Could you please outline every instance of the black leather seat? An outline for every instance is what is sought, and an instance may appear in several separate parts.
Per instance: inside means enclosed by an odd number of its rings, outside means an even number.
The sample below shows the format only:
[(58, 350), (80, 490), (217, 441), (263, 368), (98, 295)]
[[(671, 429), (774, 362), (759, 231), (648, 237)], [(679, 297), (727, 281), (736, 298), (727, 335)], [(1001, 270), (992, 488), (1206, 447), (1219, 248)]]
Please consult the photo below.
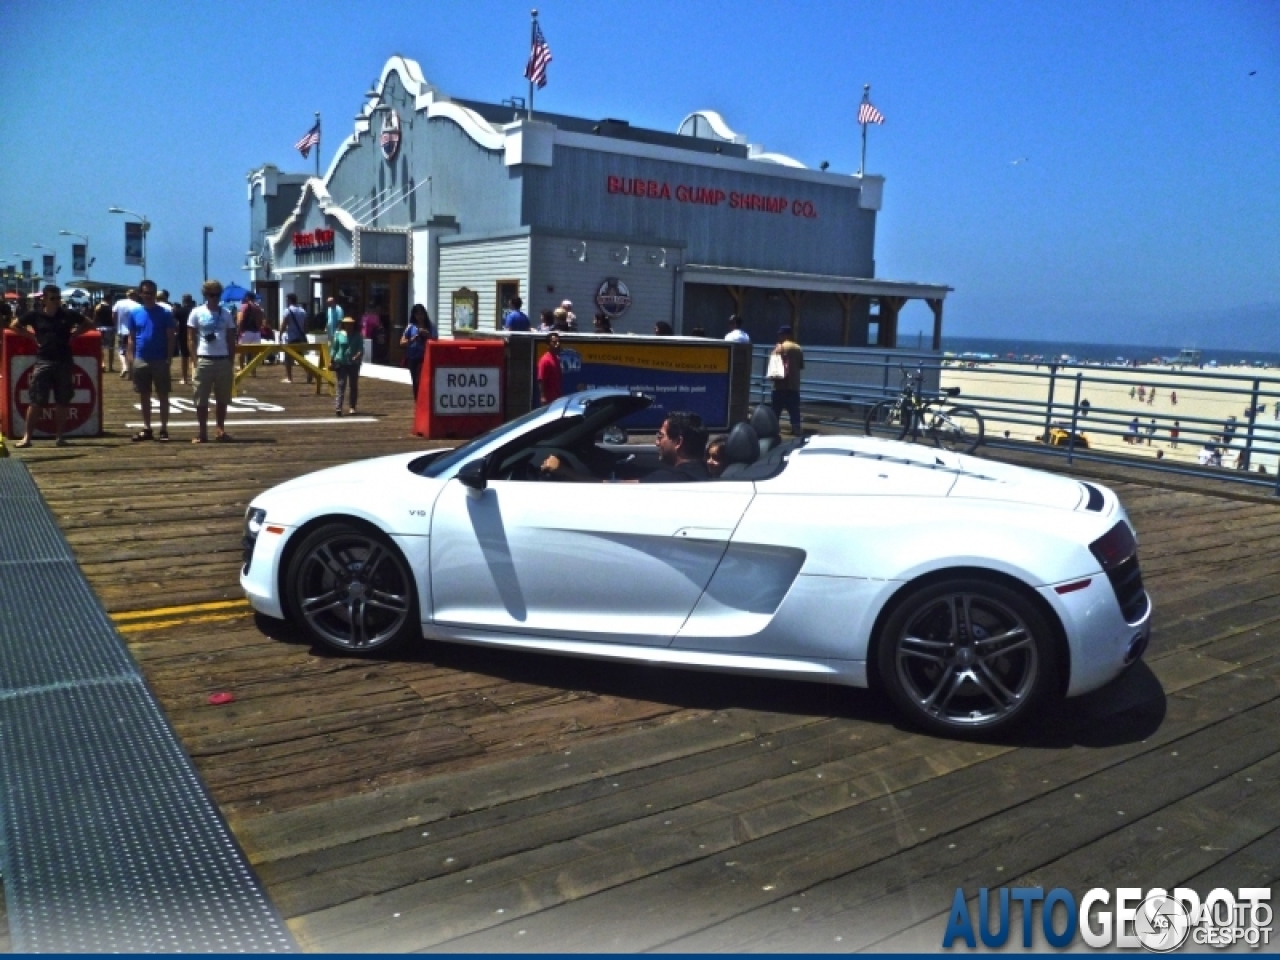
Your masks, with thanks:
[(725, 457), (727, 464), (720, 479), (730, 479), (739, 475), (760, 457), (760, 442), (756, 432), (749, 423), (738, 423), (730, 431), (726, 440)]
[(772, 407), (765, 404), (759, 404), (752, 413), (749, 423), (760, 440), (760, 452), (762, 456), (781, 442), (780, 426), (778, 418)]

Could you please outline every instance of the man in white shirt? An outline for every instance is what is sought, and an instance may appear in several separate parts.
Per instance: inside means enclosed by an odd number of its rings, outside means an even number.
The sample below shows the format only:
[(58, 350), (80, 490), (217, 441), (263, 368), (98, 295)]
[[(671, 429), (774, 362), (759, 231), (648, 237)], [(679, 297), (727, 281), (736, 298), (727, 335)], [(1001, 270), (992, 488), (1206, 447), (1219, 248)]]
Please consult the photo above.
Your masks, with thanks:
[(730, 329), (724, 338), (726, 341), (735, 342), (750, 343), (750, 338), (748, 334), (741, 329), (741, 319), (735, 314), (730, 316), (729, 321), (729, 325)]
[(187, 325), (191, 356), (196, 357), (194, 400), (199, 428), (198, 434), (193, 443), (206, 443), (209, 397), (212, 392), (215, 399), (217, 442), (229, 442), (232, 438), (225, 432), (225, 419), (232, 392), (233, 376), (232, 358), (237, 340), (237, 328), (235, 316), (220, 304), (224, 286), (217, 280), (208, 280), (201, 286), (205, 304), (191, 311)]
[(123, 297), (114, 304), (112, 310), (117, 333), (116, 339), (118, 352), (122, 361), (121, 378), (132, 378), (133, 360), (127, 348), (127, 339), (129, 335), (128, 322), (134, 310), (139, 309), (141, 304), (135, 300), (136, 291), (130, 288)]

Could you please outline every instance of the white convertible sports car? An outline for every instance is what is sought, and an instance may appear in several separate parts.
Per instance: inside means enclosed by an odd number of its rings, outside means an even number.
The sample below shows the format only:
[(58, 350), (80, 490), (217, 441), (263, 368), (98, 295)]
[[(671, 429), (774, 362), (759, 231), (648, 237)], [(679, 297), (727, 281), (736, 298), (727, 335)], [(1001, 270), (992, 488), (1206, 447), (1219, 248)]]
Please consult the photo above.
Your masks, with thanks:
[(596, 389), (562, 398), (456, 449), (395, 455), (327, 469), (284, 483), (258, 496), (247, 510), (242, 585), (257, 612), (296, 623), (315, 641), (348, 654), (382, 652), (413, 638), (882, 688), (912, 721), (936, 732), (960, 734), (1007, 728), (1052, 698), (1082, 694), (1105, 684), (1141, 656), (1149, 637), (1151, 606), (1142, 584), (1131, 523), (1115, 494), (1099, 485), (924, 447), (866, 437), (824, 436), (781, 442), (767, 406), (731, 431), (725, 474), (709, 482), (567, 484), (546, 480), (537, 468), (549, 453), (604, 481), (637, 478), (658, 465), (653, 446), (628, 444), (615, 425), (650, 405), (649, 397)]

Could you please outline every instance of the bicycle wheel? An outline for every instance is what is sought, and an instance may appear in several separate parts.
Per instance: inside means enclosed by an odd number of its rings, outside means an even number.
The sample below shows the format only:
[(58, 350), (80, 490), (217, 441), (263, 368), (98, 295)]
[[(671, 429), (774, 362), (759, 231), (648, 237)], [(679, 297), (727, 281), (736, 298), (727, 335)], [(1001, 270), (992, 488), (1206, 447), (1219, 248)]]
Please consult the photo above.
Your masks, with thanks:
[(981, 416), (976, 409), (964, 405), (943, 408), (934, 412), (930, 420), (929, 433), (937, 446), (958, 453), (971, 453), (982, 443), (984, 436), (984, 424)]
[(865, 419), (865, 435), (887, 439), (902, 439), (906, 434), (909, 424), (904, 415), (900, 399), (887, 399), (879, 402), (870, 408)]

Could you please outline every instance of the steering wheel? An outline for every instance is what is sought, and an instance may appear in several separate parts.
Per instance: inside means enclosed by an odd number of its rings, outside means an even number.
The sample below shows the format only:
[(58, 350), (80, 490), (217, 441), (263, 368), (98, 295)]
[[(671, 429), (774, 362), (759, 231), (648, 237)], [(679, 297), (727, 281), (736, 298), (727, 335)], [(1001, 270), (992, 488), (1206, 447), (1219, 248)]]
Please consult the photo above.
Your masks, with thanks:
[(541, 469), (542, 464), (548, 456), (554, 455), (565, 465), (572, 469), (577, 474), (590, 477), (596, 474), (576, 455), (560, 448), (550, 447), (539, 447), (529, 452), (530, 456), (526, 463), (526, 469), (532, 471), (537, 474), (537, 479), (546, 480), (557, 480), (556, 475), (543, 473)]

